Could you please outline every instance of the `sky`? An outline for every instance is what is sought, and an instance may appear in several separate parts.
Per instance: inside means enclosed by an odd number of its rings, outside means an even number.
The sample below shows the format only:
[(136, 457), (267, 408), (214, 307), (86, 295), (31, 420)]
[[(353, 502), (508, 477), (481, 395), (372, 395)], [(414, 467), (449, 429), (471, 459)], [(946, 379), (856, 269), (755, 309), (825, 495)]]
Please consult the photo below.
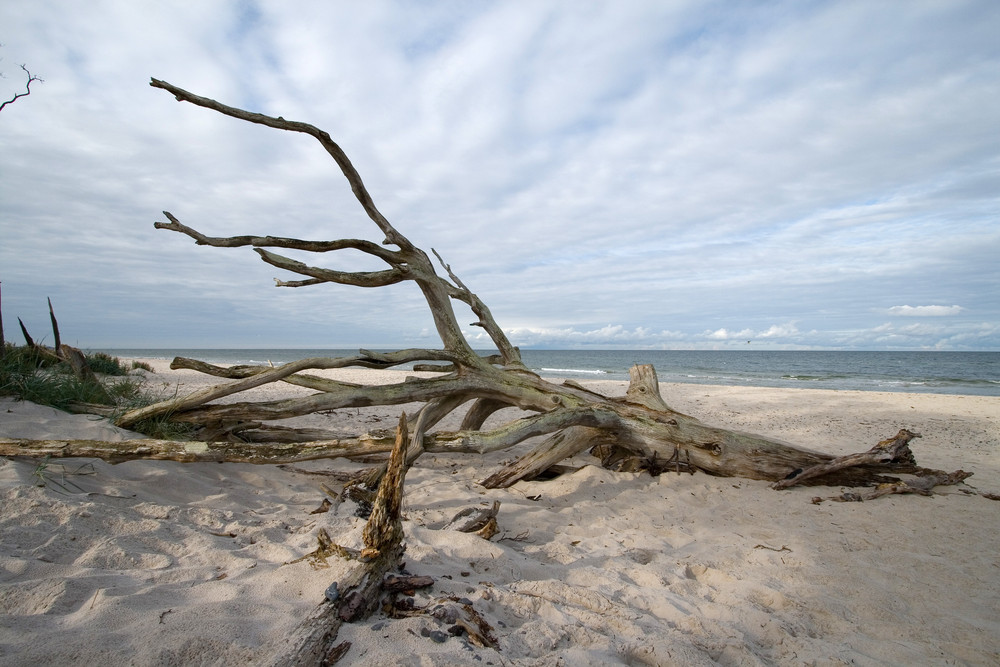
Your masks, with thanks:
[[(363, 212), (333, 161), (312, 138), (249, 124), (185, 103), (148, 85), (151, 76), (230, 105), (319, 126), (346, 150), (382, 213), (417, 246), (438, 251), (464, 283), (484, 300), (515, 346), (572, 349), (825, 349), (1000, 350), (1000, 1), (974, 0), (712, 2), (708, 0), (259, 2), (132, 0), (0, 2), (0, 101), (24, 90), (26, 67), (43, 81), (0, 113), (0, 292), (5, 338), (20, 343), (19, 317), (34, 338), (52, 344), (46, 298), (52, 299), (63, 340), (83, 348), (440, 347), (427, 307), (412, 282), (378, 290), (328, 284), (299, 288), (275, 287), (274, 279), (297, 278), (263, 263), (251, 249), (198, 247), (187, 236), (152, 228), (164, 210), (208, 236), (276, 235), (315, 240), (383, 237)], [(314, 265), (345, 270), (379, 269), (376, 260), (342, 252), (306, 258)], [(481, 329), (469, 326), (466, 334), (476, 347), (488, 346)], [(463, 326), (475, 317), (459, 310)]]

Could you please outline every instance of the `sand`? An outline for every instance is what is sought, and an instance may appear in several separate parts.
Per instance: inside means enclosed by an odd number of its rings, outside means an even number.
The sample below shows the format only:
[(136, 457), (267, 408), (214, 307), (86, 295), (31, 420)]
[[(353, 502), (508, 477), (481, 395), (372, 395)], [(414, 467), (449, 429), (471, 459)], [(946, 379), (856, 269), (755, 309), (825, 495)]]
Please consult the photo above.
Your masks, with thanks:
[[(771, 490), (765, 482), (684, 474), (619, 474), (603, 470), (588, 456), (574, 460), (581, 470), (549, 482), (522, 482), (507, 490), (487, 490), (475, 484), (518, 450), (488, 455), (424, 455), (408, 473), (404, 503), (408, 571), (434, 577), (435, 585), (415, 597), (419, 606), (446, 594), (467, 599), (493, 627), (500, 650), (477, 648), (460, 636), (437, 642), (426, 631), (448, 628), (429, 616), (390, 620), (379, 614), (339, 631), (353, 645), (341, 665), (876, 665), (1000, 665), (1000, 504), (957, 487), (940, 488), (934, 497), (892, 496), (865, 503), (810, 503), (812, 496), (838, 494), (841, 488)], [(362, 524), (349, 500), (326, 513), (312, 514), (325, 496), (319, 485), (331, 479), (316, 472), (357, 470), (360, 464), (330, 460), (286, 466), (66, 460), (54, 463), (0, 458), (0, 665), (207, 665), (264, 664), (348, 565), (331, 558), (329, 568), (289, 562), (313, 550), (321, 527), (344, 546), (359, 547)], [(923, 466), (975, 471), (966, 488), (1000, 493), (1000, 397), (661, 385), (666, 403), (716, 425), (752, 431), (839, 455), (862, 450), (904, 427), (924, 434), (911, 446)], [(0, 403), (0, 437), (117, 439), (133, 436), (96, 419), (4, 399)], [(303, 420), (311, 425), (350, 432), (396, 422), (399, 408), (344, 409)], [(456, 512), (500, 500), (500, 533), (491, 540), (440, 529)], [(167, 390), (211, 384), (211, 379), (153, 362), (159, 371), (150, 380)], [(330, 376), (381, 382), (398, 379), (398, 373), (331, 370)], [(594, 383), (597, 390), (622, 395), (625, 383)], [(255, 390), (263, 395), (304, 391), (287, 386)]]

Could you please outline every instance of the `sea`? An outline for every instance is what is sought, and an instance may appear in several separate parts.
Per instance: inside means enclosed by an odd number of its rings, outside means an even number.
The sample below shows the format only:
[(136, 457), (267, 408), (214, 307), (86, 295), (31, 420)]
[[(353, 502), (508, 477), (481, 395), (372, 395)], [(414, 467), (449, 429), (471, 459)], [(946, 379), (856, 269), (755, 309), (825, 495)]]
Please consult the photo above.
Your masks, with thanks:
[[(575, 379), (628, 380), (628, 369), (635, 364), (653, 364), (660, 382), (722, 385), (1000, 396), (1000, 352), (932, 351), (798, 351), (588, 350), (562, 350), (522, 349), (522, 359), (528, 367), (543, 376)], [(119, 357), (168, 359), (181, 356), (217, 364), (280, 364), (308, 357), (336, 357), (357, 355), (357, 349), (108, 349), (103, 351)], [(408, 369), (413, 366), (403, 365), (399, 369)]]

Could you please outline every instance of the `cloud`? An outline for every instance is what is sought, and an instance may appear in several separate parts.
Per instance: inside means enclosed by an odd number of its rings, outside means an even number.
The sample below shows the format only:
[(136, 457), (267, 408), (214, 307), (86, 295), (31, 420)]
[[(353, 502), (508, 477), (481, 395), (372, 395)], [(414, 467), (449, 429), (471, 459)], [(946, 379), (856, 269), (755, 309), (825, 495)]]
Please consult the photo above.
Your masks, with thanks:
[(731, 331), (725, 328), (704, 332), (704, 337), (709, 340), (720, 341), (749, 341), (757, 339), (791, 339), (797, 336), (799, 332), (795, 324), (791, 322), (779, 325), (772, 325), (768, 328), (756, 331), (750, 328), (746, 328), (736, 331)]
[[(523, 347), (583, 346), (592, 347), (598, 346), (643, 348), (657, 346), (672, 341), (683, 339), (683, 335), (678, 332), (664, 331), (657, 332), (641, 326), (629, 329), (622, 325), (609, 325), (589, 330), (579, 330), (570, 328), (521, 327), (505, 329), (505, 333), (514, 344)], [(485, 334), (466, 332), (467, 337), (474, 343), (488, 344), (489, 340)]]
[(938, 305), (916, 306), (903, 305), (901, 306), (895, 306), (888, 309), (888, 314), (895, 316), (912, 317), (940, 317), (958, 315), (965, 309), (957, 305), (948, 306)]
[(789, 323), (781, 325), (773, 325), (765, 331), (758, 332), (756, 335), (757, 338), (785, 338), (799, 334), (798, 330), (794, 323)]
[(753, 338), (754, 332), (749, 329), (745, 329), (738, 331), (730, 331), (724, 328), (723, 328), (710, 332), (706, 332), (706, 338), (713, 340), (721, 340), (744, 339)]
[[(205, 234), (381, 239), (327, 154), (310, 139), (243, 123), (181, 103), (147, 85), (150, 75), (226, 103), (311, 123), (329, 132), (351, 157), (380, 210), (419, 247), (437, 249), (522, 344), (716, 347), (731, 345), (846, 347), (898, 346), (1000, 349), (1000, 235), (996, 176), (1000, 3), (804, 3), (727, 5), (709, 2), (484, 3), (306, 2), (294, 13), (277, 1), (156, 5), (97, 0), (85, 4), (0, 3), (2, 92), (21, 85), (16, 64), (23, 62), (46, 81), (0, 116), (0, 262), (4, 315), (46, 329), (45, 296), (53, 297), (64, 329), (82, 345), (259, 346), (426, 345), (430, 319), (417, 289), (364, 290), (326, 285), (301, 291), (270, 287), (278, 270), (262, 265), (253, 252), (195, 247), (187, 238), (151, 228), (164, 208)], [(886, 316), (948, 316), (944, 332), (875, 332)], [(346, 254), (308, 259), (331, 269), (355, 266)], [(959, 304), (963, 306), (893, 306), (885, 303)]]

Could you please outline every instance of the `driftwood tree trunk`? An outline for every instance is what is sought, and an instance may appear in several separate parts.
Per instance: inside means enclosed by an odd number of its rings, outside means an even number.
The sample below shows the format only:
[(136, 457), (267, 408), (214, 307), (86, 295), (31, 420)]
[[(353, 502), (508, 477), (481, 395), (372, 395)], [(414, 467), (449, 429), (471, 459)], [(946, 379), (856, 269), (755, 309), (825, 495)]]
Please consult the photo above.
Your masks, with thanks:
[[(929, 472), (918, 467), (907, 445), (916, 434), (901, 430), (890, 447), (852, 459), (840, 459), (763, 437), (714, 427), (669, 407), (662, 399), (653, 366), (634, 366), (625, 397), (606, 397), (573, 382), (551, 384), (530, 371), (485, 304), (457, 276), (434, 250), (444, 275), (439, 275), (430, 256), (412, 243), (380, 213), (349, 158), (327, 133), (311, 125), (233, 108), (153, 78), (150, 85), (173, 94), (176, 99), (252, 123), (313, 136), (338, 165), (363, 209), (384, 237), (381, 243), (360, 239), (313, 241), (267, 236), (210, 237), (182, 223), (170, 213), (154, 227), (187, 235), (199, 245), (227, 248), (249, 247), (266, 263), (301, 276), (298, 280), (277, 280), (278, 287), (302, 287), (327, 283), (376, 288), (412, 280), (422, 292), (442, 344), (441, 349), (408, 349), (385, 353), (362, 350), (352, 357), (304, 359), (275, 368), (255, 366), (220, 368), (196, 360), (176, 359), (172, 367), (192, 368), (227, 380), (213, 387), (120, 415), (114, 423), (128, 428), (147, 418), (161, 417), (202, 426), (201, 440), (264, 441), (258, 445), (205, 442), (169, 445), (150, 440), (115, 444), (109, 458), (172, 458), (178, 460), (236, 460), (264, 462), (387, 451), (387, 433), (373, 432), (346, 439), (315, 431), (302, 432), (263, 424), (336, 408), (420, 403), (424, 406), (408, 420), (410, 462), (425, 452), (492, 452), (541, 436), (541, 442), (508, 467), (487, 474), (482, 484), (500, 488), (537, 475), (565, 458), (590, 449), (608, 466), (694, 471), (772, 481), (778, 489), (797, 484), (867, 485), (893, 480), (885, 474)], [(429, 363), (442, 370), (441, 375), (386, 385), (360, 386), (308, 375), (308, 370), (350, 367), (384, 368)], [(333, 254), (342, 250), (360, 251), (385, 264), (379, 271), (353, 272), (311, 265), (282, 255), (275, 248)], [(275, 401), (218, 404), (211, 401), (277, 380), (315, 389), (312, 395)], [(484, 359), (471, 348), (458, 323), (453, 302), (469, 307), (496, 347), (496, 354)], [(530, 414), (487, 432), (481, 429), (488, 416), (506, 407), (517, 407)], [(460, 408), (467, 409), (459, 431), (434, 430), (444, 417)], [(100, 453), (93, 443), (51, 443), (54, 454), (86, 451)], [(40, 453), (39, 443), (0, 443), (0, 454), (27, 448)]]
[[(430, 257), (399, 232), (380, 213), (346, 154), (325, 132), (313, 126), (233, 108), (153, 78), (151, 86), (168, 91), (177, 99), (242, 120), (314, 137), (341, 168), (361, 206), (385, 238), (379, 243), (361, 239), (311, 241), (269, 236), (211, 237), (185, 225), (168, 212), (154, 227), (187, 235), (199, 245), (252, 248), (264, 262), (302, 277), (276, 282), (281, 287), (301, 287), (327, 283), (376, 288), (411, 280), (418, 286), (433, 318), (442, 349), (409, 349), (386, 353), (361, 350), (351, 357), (302, 359), (279, 367), (247, 366), (223, 368), (194, 360), (176, 358), (171, 366), (195, 369), (224, 380), (215, 386), (117, 416), (114, 423), (127, 428), (153, 417), (200, 425), (199, 441), (136, 440), (121, 442), (0, 440), (0, 456), (94, 456), (111, 461), (142, 458), (184, 461), (235, 461), (277, 463), (319, 458), (363, 456), (391, 451), (390, 461), (365, 480), (371, 489), (381, 482), (364, 535), (365, 549), (356, 568), (327, 591), (326, 598), (277, 651), (273, 665), (333, 664), (350, 646), (335, 643), (340, 623), (360, 617), (377, 604), (385, 587), (384, 574), (399, 566), (403, 550), (399, 509), (406, 467), (424, 452), (488, 452), (506, 449), (535, 437), (540, 441), (516, 461), (484, 476), (483, 485), (502, 488), (550, 469), (564, 459), (588, 450), (607, 466), (621, 469), (678, 470), (768, 480), (778, 489), (801, 484), (870, 485), (887, 481), (873, 493), (855, 499), (875, 498), (886, 493), (928, 493), (935, 484), (960, 483), (969, 473), (932, 471), (918, 467), (907, 444), (919, 435), (905, 430), (861, 454), (837, 458), (759, 436), (713, 427), (669, 407), (661, 397), (653, 366), (633, 366), (625, 397), (606, 397), (573, 382), (551, 384), (529, 370), (488, 309), (434, 250), (445, 276), (438, 275)], [(346, 438), (321, 431), (284, 428), (265, 423), (338, 408), (421, 403), (422, 407), (393, 431), (374, 431)], [(430, 365), (441, 374), (387, 385), (362, 386), (309, 375), (309, 370), (355, 367), (386, 369), (406, 365)], [(384, 262), (380, 271), (352, 272), (310, 265), (279, 254), (274, 248), (325, 254), (354, 249)], [(279, 380), (315, 390), (311, 395), (274, 401), (218, 404), (212, 401)], [(453, 302), (469, 307), (496, 346), (497, 354), (482, 358), (472, 349), (459, 327)], [(529, 413), (492, 430), (482, 430), (488, 417), (509, 406)], [(436, 430), (443, 418), (459, 409), (466, 410), (459, 431)], [(912, 473), (920, 479), (911, 485), (886, 474)], [(487, 516), (481, 529), (487, 538), (495, 528), (495, 516)], [(71, 351), (57, 344), (57, 351), (72, 357)]]

